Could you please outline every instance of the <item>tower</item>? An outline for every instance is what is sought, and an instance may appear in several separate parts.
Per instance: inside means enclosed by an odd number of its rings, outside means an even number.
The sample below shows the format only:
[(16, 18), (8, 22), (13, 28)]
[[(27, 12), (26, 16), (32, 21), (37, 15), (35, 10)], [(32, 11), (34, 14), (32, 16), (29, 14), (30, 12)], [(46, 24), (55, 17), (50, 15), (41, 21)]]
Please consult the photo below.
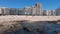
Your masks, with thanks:
[(36, 15), (41, 16), (42, 14), (42, 4), (41, 3), (37, 3), (35, 4), (36, 10)]

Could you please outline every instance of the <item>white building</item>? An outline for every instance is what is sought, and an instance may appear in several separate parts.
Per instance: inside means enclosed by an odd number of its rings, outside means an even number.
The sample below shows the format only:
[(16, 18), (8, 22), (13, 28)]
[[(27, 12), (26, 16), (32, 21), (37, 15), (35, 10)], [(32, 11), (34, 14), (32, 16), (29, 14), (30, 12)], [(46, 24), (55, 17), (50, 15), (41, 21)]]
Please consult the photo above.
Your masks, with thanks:
[(28, 7), (28, 6), (24, 8), (25, 15), (32, 15), (32, 7)]
[(35, 4), (36, 10), (36, 14), (37, 16), (41, 16), (42, 14), (42, 4), (41, 3), (37, 3)]
[(55, 10), (44, 10), (43, 13), (44, 16), (55, 16)]
[(35, 17), (36, 13), (36, 7), (32, 6), (32, 15), (34, 15)]
[(23, 14), (23, 13), (22, 9), (18, 8), (2, 8), (1, 6), (0, 10), (0, 14), (3, 15), (19, 15)]
[(0, 10), (0, 14), (3, 15), (8, 15), (9, 13), (9, 8), (3, 7), (1, 7)]
[(1, 7), (0, 10), (0, 15), (2, 12), (1, 11)]

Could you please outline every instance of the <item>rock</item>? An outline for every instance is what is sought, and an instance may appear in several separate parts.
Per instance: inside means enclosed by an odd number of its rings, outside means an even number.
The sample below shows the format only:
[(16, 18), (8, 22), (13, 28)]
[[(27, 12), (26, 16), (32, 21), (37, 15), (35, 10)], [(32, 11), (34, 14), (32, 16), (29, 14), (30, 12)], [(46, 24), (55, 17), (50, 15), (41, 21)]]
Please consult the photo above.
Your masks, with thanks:
[(33, 31), (32, 30), (32, 28), (30, 27), (23, 27), (23, 30), (29, 32)]

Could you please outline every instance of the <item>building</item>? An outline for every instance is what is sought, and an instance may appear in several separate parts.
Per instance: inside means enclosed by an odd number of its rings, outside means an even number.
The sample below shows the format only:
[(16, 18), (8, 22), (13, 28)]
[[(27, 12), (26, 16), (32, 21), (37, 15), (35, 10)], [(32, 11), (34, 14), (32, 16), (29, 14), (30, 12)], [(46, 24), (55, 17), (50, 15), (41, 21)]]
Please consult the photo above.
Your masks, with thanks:
[(56, 16), (56, 14), (55, 10), (51, 10), (51, 14), (52, 16)]
[(17, 15), (18, 11), (17, 8), (10, 8), (9, 13), (9, 15)]
[(0, 10), (0, 16), (2, 12), (1, 11), (1, 7)]
[(54, 11), (56, 12), (56, 16), (60, 16), (60, 8), (58, 8)]
[(0, 15), (20, 15), (24, 14), (24, 13), (23, 9), (17, 8), (0, 8)]
[(0, 9), (0, 14), (3, 15), (8, 15), (9, 13), (9, 8), (3, 7), (1, 8)]
[(44, 16), (55, 16), (55, 10), (44, 10), (43, 13)]
[(36, 7), (34, 6), (32, 6), (32, 15), (35, 16), (36, 16)]
[(17, 8), (10, 8), (9, 11), (9, 15), (23, 15), (24, 13), (23, 9)]
[(24, 10), (22, 9), (18, 9), (18, 15), (24, 15)]
[(31, 15), (38, 16), (42, 16), (42, 5), (40, 3), (36, 3), (35, 6), (31, 6), (31, 7), (28, 6), (24, 8), (25, 15)]
[(36, 10), (36, 15), (41, 16), (42, 14), (42, 7), (41, 3), (37, 3), (35, 4)]
[(16, 8), (11, 8), (3, 7), (5, 8), (0, 8), (0, 14), (5, 15), (33, 15), (38, 16), (42, 16), (42, 7), (41, 3), (36, 3), (35, 6), (29, 6), (22, 8), (24, 9)]
[(27, 15), (32, 15), (32, 7), (25, 7), (24, 10), (24, 14)]

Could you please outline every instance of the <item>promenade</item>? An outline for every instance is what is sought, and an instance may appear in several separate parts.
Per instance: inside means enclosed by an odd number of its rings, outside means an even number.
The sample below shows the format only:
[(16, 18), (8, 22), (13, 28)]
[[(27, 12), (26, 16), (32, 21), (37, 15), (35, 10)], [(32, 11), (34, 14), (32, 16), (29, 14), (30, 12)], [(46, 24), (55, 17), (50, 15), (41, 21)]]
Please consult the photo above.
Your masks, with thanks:
[(12, 16), (14, 15), (11, 15), (7, 16), (0, 16), (0, 22), (5, 21), (19, 21), (23, 20), (34, 21), (56, 21), (60, 20), (60, 16), (20, 16), (16, 15)]

